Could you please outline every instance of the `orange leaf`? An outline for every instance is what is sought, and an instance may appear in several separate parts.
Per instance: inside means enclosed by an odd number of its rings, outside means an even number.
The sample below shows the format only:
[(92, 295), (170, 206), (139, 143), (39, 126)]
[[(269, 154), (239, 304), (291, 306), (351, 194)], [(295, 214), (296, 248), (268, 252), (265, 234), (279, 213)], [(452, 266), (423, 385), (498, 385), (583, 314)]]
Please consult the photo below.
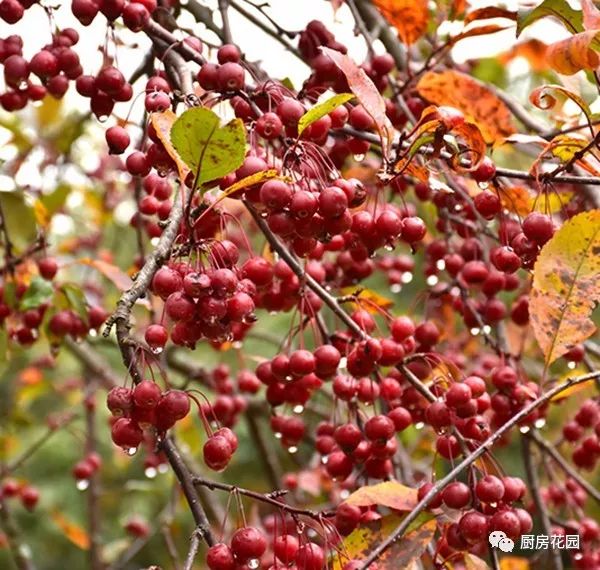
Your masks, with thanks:
[(532, 199), (528, 188), (521, 186), (512, 186), (512, 187), (501, 188), (500, 195), (502, 205), (511, 212), (523, 217), (530, 213)]
[(186, 180), (186, 178), (190, 171), (189, 168), (179, 155), (172, 144), (170, 134), (172, 127), (178, 116), (169, 109), (162, 112), (155, 112), (151, 114), (151, 123), (155, 130), (160, 141), (161, 141), (167, 152), (176, 164), (179, 173), (179, 177), (182, 182)]
[(60, 511), (56, 510), (51, 513), (51, 517), (54, 522), (61, 530), (67, 539), (83, 550), (88, 550), (90, 547), (90, 539), (88, 533), (83, 528), (66, 518)]
[(398, 31), (400, 37), (404, 43), (409, 45), (413, 43), (423, 36), (427, 29), (429, 14), (426, 0), (373, 0), (373, 3), (383, 15)]
[(335, 50), (325, 47), (321, 47), (322, 52), (330, 58), (343, 73), (351, 90), (374, 121), (380, 137), (384, 156), (388, 157), (394, 137), (394, 129), (386, 113), (385, 101), (379, 92), (375, 85), (362, 68), (358, 67), (354, 61), (349, 57)]
[(467, 15), (464, 20), (464, 24), (466, 25), (475, 20), (482, 20), (496, 18), (507, 18), (516, 21), (517, 17), (517, 13), (497, 6), (488, 6), (474, 10)]
[(116, 266), (101, 260), (86, 258), (80, 258), (77, 262), (82, 264), (91, 266), (100, 272), (116, 286), (119, 290), (124, 291), (129, 289), (132, 285), (132, 281), (129, 276), (124, 273), (121, 269)]
[(510, 28), (506, 26), (502, 26), (494, 24), (478, 26), (469, 29), (458, 34), (454, 36), (449, 39), (448, 43), (452, 45), (457, 43), (461, 40), (471, 37), (485, 35), (490, 35)]
[(576, 34), (564, 40), (549, 45), (546, 54), (547, 59), (550, 67), (559, 73), (565, 75), (572, 75), (584, 69), (594, 69), (598, 67), (600, 63), (600, 57), (594, 49), (600, 49), (600, 43), (597, 36), (600, 34), (600, 30), (592, 30)]
[(590, 317), (595, 306), (600, 300), (600, 227), (600, 210), (596, 209), (576, 215), (565, 223), (543, 247), (534, 266), (534, 274), (529, 306), (530, 320), (536, 338), (545, 356), (546, 364), (550, 364), (570, 350), (574, 345), (587, 339), (595, 332), (596, 326)]
[(394, 305), (393, 301), (385, 297), (370, 289), (361, 287), (349, 287), (342, 289), (342, 295), (352, 297), (351, 303), (358, 308), (365, 310), (373, 314), (380, 314), (380, 309), (385, 311)]
[[(575, 394), (590, 388), (594, 382), (591, 378), (590, 380), (582, 382), (578, 384), (571, 385), (551, 398), (550, 401), (555, 402), (565, 399)], [(588, 371), (581, 369), (570, 370), (559, 379), (557, 383), (561, 383), (571, 378), (584, 374)]]
[(364, 507), (375, 505), (385, 506), (400, 511), (409, 511), (413, 509), (418, 501), (417, 494), (417, 490), (406, 486), (396, 481), (389, 481), (369, 486), (363, 486), (351, 494), (345, 502), (348, 504)]
[(531, 103), (540, 109), (545, 110), (550, 110), (561, 100), (569, 99), (576, 103), (583, 113), (589, 118), (591, 112), (586, 102), (578, 95), (559, 85), (548, 84), (537, 88), (532, 91), (529, 97)]
[(488, 88), (467, 75), (453, 70), (441, 72), (427, 72), (420, 80), (417, 86), (418, 93), (431, 103), (450, 106), (460, 110), (468, 120), (472, 121), (480, 130), (486, 143), (492, 143), (511, 135), (516, 132), (512, 116), (507, 106)]

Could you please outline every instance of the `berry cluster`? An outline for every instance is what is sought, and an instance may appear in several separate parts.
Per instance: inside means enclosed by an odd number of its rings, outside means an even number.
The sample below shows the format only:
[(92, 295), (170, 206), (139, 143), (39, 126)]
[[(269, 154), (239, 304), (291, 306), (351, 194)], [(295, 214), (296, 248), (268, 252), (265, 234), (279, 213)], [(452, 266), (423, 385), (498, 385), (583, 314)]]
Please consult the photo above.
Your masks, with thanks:
[(39, 502), (40, 494), (37, 488), (28, 484), (23, 484), (16, 480), (12, 479), (5, 479), (0, 488), (0, 496), (3, 498), (19, 498), (23, 506), (29, 511), (33, 511)]
[(182, 419), (190, 412), (190, 399), (187, 393), (180, 390), (171, 389), (163, 392), (157, 384), (149, 380), (143, 380), (132, 389), (125, 387), (115, 387), (110, 390), (107, 396), (107, 406), (113, 416), (111, 431), (112, 440), (118, 446), (131, 453), (135, 452), (144, 439), (144, 430), (152, 428), (159, 435), (174, 426), (177, 421)]

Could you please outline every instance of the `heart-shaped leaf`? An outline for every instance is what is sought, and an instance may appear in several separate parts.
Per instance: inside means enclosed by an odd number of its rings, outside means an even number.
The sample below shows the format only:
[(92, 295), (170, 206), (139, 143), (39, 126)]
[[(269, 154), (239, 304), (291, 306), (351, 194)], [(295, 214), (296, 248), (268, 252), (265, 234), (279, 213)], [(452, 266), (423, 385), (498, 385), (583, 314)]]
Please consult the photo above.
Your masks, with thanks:
[(211, 110), (199, 107), (186, 110), (174, 123), (170, 132), (170, 140), (177, 153), (197, 178), (196, 184), (201, 184), (221, 178), (238, 168), (243, 163), (246, 147), (246, 135), (243, 123), (240, 119), (234, 119), (225, 125), (221, 126), (219, 117)]

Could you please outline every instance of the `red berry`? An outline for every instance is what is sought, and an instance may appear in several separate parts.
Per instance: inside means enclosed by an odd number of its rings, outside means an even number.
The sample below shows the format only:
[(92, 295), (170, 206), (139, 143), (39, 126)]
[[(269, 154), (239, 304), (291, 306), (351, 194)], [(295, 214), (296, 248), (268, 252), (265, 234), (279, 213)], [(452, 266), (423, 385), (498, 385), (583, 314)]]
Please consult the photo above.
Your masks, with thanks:
[(267, 547), (267, 541), (263, 533), (255, 527), (246, 527), (236, 531), (231, 538), (231, 549), (236, 559), (242, 562), (246, 562), (250, 560), (257, 560), (263, 555)]
[(525, 236), (539, 245), (543, 245), (552, 238), (554, 232), (554, 228), (552, 220), (549, 216), (536, 212), (532, 212), (524, 219), (522, 227)]
[(218, 543), (209, 548), (206, 555), (206, 563), (209, 570), (235, 570), (236, 564), (232, 550), (225, 543)]
[(225, 469), (231, 458), (233, 452), (228, 440), (222, 436), (211, 436), (206, 442), (203, 447), (203, 457), (206, 464), (210, 469), (217, 471), (221, 471)]
[(152, 381), (148, 380), (144, 380), (136, 385), (133, 390), (133, 400), (135, 405), (140, 408), (147, 409), (155, 408), (159, 400), (160, 400), (162, 391), (158, 385)]
[(443, 489), (442, 494), (442, 501), (449, 507), (455, 509), (461, 509), (469, 505), (471, 501), (471, 492), (468, 486), (461, 482), (453, 482)]

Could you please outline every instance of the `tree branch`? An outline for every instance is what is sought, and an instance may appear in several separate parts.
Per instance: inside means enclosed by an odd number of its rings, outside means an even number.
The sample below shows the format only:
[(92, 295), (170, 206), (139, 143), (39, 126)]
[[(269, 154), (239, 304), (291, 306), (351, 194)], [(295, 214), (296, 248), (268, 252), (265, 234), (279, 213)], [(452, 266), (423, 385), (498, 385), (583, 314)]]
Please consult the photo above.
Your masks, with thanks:
[(402, 537), (411, 524), (428, 505), (432, 502), (439, 492), (457, 476), (491, 448), (493, 444), (534, 410), (565, 390), (570, 387), (600, 376), (600, 370), (591, 373), (569, 379), (553, 388), (528, 404), (497, 430), (476, 449), (455, 467), (444, 477), (439, 480), (390, 535), (390, 536), (373, 549), (371, 553), (362, 563), (360, 570), (367, 570), (371, 564), (377, 560), (391, 545)]

